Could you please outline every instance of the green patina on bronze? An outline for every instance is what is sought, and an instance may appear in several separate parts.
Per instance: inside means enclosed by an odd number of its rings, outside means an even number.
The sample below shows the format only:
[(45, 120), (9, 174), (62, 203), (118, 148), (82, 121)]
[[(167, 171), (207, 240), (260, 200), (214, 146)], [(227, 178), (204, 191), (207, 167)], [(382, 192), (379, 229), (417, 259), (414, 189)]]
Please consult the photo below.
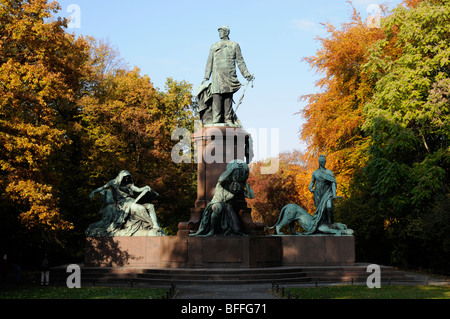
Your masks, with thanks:
[(249, 175), (249, 168), (245, 161), (239, 160), (233, 160), (227, 164), (226, 170), (220, 176), (216, 186), (214, 196), (211, 201), (204, 210), (199, 228), (197, 232), (190, 236), (204, 237), (216, 235), (243, 235), (236, 209), (236, 202), (245, 198), (255, 198), (252, 188), (246, 183)]
[[(96, 193), (100, 193), (100, 198), (103, 204), (99, 214), (103, 215), (101, 220), (90, 225), (86, 231), (86, 236), (165, 236), (164, 230), (160, 227), (154, 207), (150, 202), (155, 197), (159, 195), (148, 186), (140, 187), (135, 186), (131, 175), (128, 171), (124, 170), (118, 174), (116, 178), (110, 181), (106, 184), (94, 190), (90, 195), (91, 201)], [(134, 195), (135, 193), (141, 193), (135, 199)]]
[[(321, 234), (344, 235), (351, 235), (355, 232), (351, 229), (348, 229), (345, 224), (334, 222), (334, 209), (333, 200), (338, 199), (336, 193), (337, 185), (336, 180), (332, 172), (325, 168), (326, 158), (322, 154), (319, 158), (319, 168), (313, 172), (311, 181), (309, 187), (310, 192), (313, 193), (316, 211), (312, 216), (304, 209), (298, 205), (294, 204), (287, 204), (281, 211), (277, 223), (271, 227), (267, 227), (269, 230), (275, 228), (275, 233), (279, 235), (283, 235), (280, 229), (289, 224), (290, 231), (295, 235), (317, 235)], [(294, 229), (295, 222), (298, 222), (305, 231), (305, 233), (296, 232)]]
[(204, 79), (196, 94), (199, 102), (200, 117), (204, 125), (212, 124), (225, 123), (233, 126), (235, 125), (242, 126), (238, 121), (232, 108), (233, 96), (242, 86), (237, 77), (236, 64), (239, 69), (243, 77), (250, 81), (255, 78), (248, 70), (244, 61), (239, 44), (229, 39), (230, 30), (228, 26), (222, 26), (219, 30), (220, 41), (212, 45), (207, 61)]

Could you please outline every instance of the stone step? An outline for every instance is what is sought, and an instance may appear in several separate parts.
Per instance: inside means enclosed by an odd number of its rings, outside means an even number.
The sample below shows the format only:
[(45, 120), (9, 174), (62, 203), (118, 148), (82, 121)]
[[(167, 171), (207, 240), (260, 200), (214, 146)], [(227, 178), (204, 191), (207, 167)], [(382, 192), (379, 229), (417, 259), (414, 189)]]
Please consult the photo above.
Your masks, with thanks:
[[(363, 276), (368, 277), (371, 273), (366, 272), (350, 271), (304, 271), (310, 276), (316, 276), (320, 277), (327, 276)], [(383, 277), (405, 277), (405, 275), (403, 272), (393, 271), (381, 271), (380, 274)]]
[(268, 267), (266, 268), (213, 268), (209, 269), (205, 268), (157, 268), (153, 269), (151, 268), (147, 268), (142, 270), (143, 273), (149, 273), (147, 272), (155, 273), (159, 272), (164, 273), (187, 273), (210, 274), (222, 273), (224, 274), (231, 273), (235, 274), (258, 273), (273, 273), (275, 270), (277, 273), (288, 272), (302, 272), (304, 268), (298, 267)]
[[(306, 273), (297, 268), (249, 269), (214, 269), (210, 270), (200, 269), (138, 269), (132, 268), (128, 269), (122, 268), (104, 268), (82, 267), (81, 272), (82, 281), (91, 282), (106, 282), (121, 281), (125, 282), (130, 281), (152, 283), (168, 283), (172, 282), (179, 283), (240, 283), (285, 282), (309, 282), (311, 279), (306, 276)], [(65, 267), (52, 268), (51, 275), (55, 280), (64, 281), (68, 275)]]
[(201, 281), (197, 280), (173, 278), (172, 280), (158, 279), (127, 278), (117, 279), (119, 278), (108, 279), (82, 280), (82, 284), (94, 285), (109, 284), (107, 285), (116, 284), (120, 284), (128, 286), (148, 285), (151, 286), (170, 286), (172, 283), (176, 285), (224, 285), (234, 285), (251, 284), (274, 283), (274, 282), (279, 283), (291, 284), (298, 283), (309, 283), (311, 282), (310, 278), (302, 277), (304, 278), (279, 278), (275, 281), (270, 280), (252, 279), (230, 280), (225, 281), (223, 280), (212, 280), (212, 279)]
[[(368, 265), (361, 265), (355, 267), (351, 266), (345, 267), (308, 267), (303, 269), (313, 282), (365, 282), (372, 273), (366, 271)], [(404, 272), (397, 270), (393, 267), (385, 266), (380, 266), (381, 276), (380, 280), (383, 282), (418, 282), (422, 281), (413, 276), (405, 274)]]
[[(163, 280), (167, 282), (175, 280), (189, 280), (201, 282), (206, 281), (240, 281), (247, 280), (271, 282), (283, 279), (299, 280), (310, 280), (305, 273), (286, 273), (284, 274), (274, 274), (268, 275), (260, 274), (238, 275), (223, 275), (219, 274), (215, 275), (178, 275), (156, 274), (148, 274), (144, 275), (140, 274), (132, 274), (119, 276), (110, 274), (101, 276), (89, 274), (82, 274), (82, 278), (88, 280), (92, 280), (96, 279), (100, 280), (128, 279), (126, 280)], [(68, 277), (66, 275), (59, 277)]]
[[(80, 266), (81, 270), (84, 274), (113, 274), (117, 275), (126, 274), (164, 274), (181, 275), (185, 274), (202, 275), (209, 275), (222, 274), (227, 275), (234, 274), (239, 275), (254, 274), (256, 273), (261, 274), (286, 273), (295, 273), (304, 272), (303, 268), (295, 267), (281, 267), (259, 268), (214, 268), (210, 269), (198, 268), (146, 268), (124, 267), (86, 267)], [(66, 265), (52, 268), (52, 272), (58, 273), (56, 272), (66, 273)]]
[[(283, 267), (261, 268), (237, 268), (209, 269), (163, 268), (153, 269), (133, 267), (81, 267), (81, 282), (92, 283), (137, 283), (159, 285), (166, 285), (171, 283), (180, 284), (223, 284), (268, 283), (272, 282), (281, 283), (347, 282), (365, 282), (370, 274), (366, 271), (367, 267), (363, 265), (355, 266), (333, 266)], [(381, 266), (381, 282), (411, 282), (417, 279), (391, 267)], [(67, 279), (66, 266), (52, 268), (51, 273), (52, 278), (63, 283)]]
[(252, 280), (256, 281), (258, 280), (272, 282), (281, 279), (308, 279), (305, 273), (283, 273), (261, 274), (247, 274), (243, 275), (235, 274), (217, 274), (213, 275), (211, 274), (207, 275), (191, 274), (176, 275), (160, 274), (147, 274), (143, 275), (141, 274), (136, 277), (141, 279), (145, 278), (152, 279), (157, 279), (157, 278), (169, 280), (173, 278), (181, 279), (186, 280), (208, 281), (212, 280), (219, 281), (246, 280)]

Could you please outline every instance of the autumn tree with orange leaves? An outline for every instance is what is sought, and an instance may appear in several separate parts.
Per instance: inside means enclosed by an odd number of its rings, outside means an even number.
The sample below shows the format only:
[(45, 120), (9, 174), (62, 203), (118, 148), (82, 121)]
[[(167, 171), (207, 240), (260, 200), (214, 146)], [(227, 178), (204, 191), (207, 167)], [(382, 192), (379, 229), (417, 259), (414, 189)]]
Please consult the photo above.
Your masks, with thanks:
[(306, 176), (308, 171), (305, 165), (302, 161), (303, 154), (299, 151), (292, 151), (290, 152), (284, 152), (280, 154), (278, 160), (279, 164), (277, 172), (269, 174), (265, 174), (263, 169), (267, 164), (263, 161), (258, 161), (251, 164), (249, 169), (251, 169), (248, 182), (257, 196), (253, 199), (247, 199), (248, 203), (252, 210), (252, 216), (255, 221), (262, 222), (264, 225), (271, 226), (275, 224), (282, 208), (289, 203), (294, 203), (299, 205), (310, 211), (311, 215), (314, 211), (314, 205), (311, 193), (305, 191), (309, 185), (310, 177)]
[(301, 129), (302, 138), (308, 143), (307, 156), (308, 161), (314, 161), (321, 153), (327, 155), (327, 165), (335, 174), (340, 191), (347, 198), (337, 205), (337, 217), (342, 217), (345, 223), (355, 230), (357, 245), (357, 256), (379, 262), (405, 265), (436, 266), (450, 269), (448, 262), (450, 237), (448, 228), (449, 210), (448, 174), (450, 159), (448, 143), (450, 130), (449, 99), (450, 56), (449, 43), (450, 4), (448, 0), (408, 0), (390, 12), (385, 11), (379, 27), (367, 27), (357, 13), (339, 30), (329, 25), (325, 25), (330, 37), (319, 40), (322, 44), (316, 55), (305, 60), (323, 76), (318, 83), (321, 92), (303, 97), (307, 104), (302, 113), (308, 122)]
[(322, 77), (316, 84), (320, 90), (318, 93), (302, 96), (302, 100), (307, 103), (301, 112), (306, 121), (301, 130), (301, 139), (307, 143), (306, 159), (315, 165), (320, 154), (324, 154), (327, 159), (327, 167), (334, 172), (339, 186), (338, 191), (342, 195), (346, 193), (354, 172), (364, 166), (368, 160), (364, 150), (367, 145), (368, 139), (361, 130), (365, 119), (363, 108), (372, 95), (373, 81), (363, 70), (363, 66), (367, 61), (367, 50), (377, 41), (383, 37), (383, 33), (380, 29), (367, 26), (354, 8), (350, 22), (343, 24), (341, 30), (328, 23), (323, 25), (328, 33), (328, 38), (317, 38), (321, 45), (315, 56), (308, 57), (304, 59)]
[[(79, 102), (81, 111), (79, 127), (82, 141), (81, 160), (82, 175), (87, 176), (86, 184), (82, 188), (80, 196), (86, 198), (92, 190), (112, 179), (123, 169), (129, 170), (137, 185), (148, 185), (160, 194), (156, 203), (157, 213), (162, 225), (170, 227), (165, 231), (174, 234), (179, 220), (188, 217), (190, 207), (195, 199), (196, 187), (195, 183), (196, 165), (184, 165), (174, 163), (171, 158), (171, 150), (177, 142), (171, 139), (171, 133), (179, 126), (193, 131), (194, 120), (192, 86), (184, 81), (180, 82), (167, 78), (165, 91), (156, 90), (147, 75), (141, 75), (139, 69), (135, 68), (131, 70), (117, 69), (100, 80), (99, 89), (85, 95)], [(93, 208), (90, 221), (95, 221), (96, 212)]]
[(171, 149), (178, 141), (171, 140), (171, 133), (177, 126), (193, 130), (195, 104), (192, 98), (192, 86), (184, 81), (167, 80), (165, 90), (155, 89), (148, 75), (142, 75), (137, 67), (130, 69), (120, 57), (120, 53), (107, 42), (87, 37), (77, 37), (66, 32), (68, 20), (54, 19), (52, 15), (60, 9), (57, 3), (48, 3), (44, 0), (4, 0), (0, 6), (0, 219), (1, 249), (5, 245), (36, 245), (40, 247), (52, 243), (61, 246), (70, 239), (73, 254), (78, 254), (83, 245), (85, 229), (89, 224), (98, 220), (99, 202), (90, 202), (88, 195), (94, 189), (112, 179), (123, 169), (130, 170), (137, 185), (149, 185), (161, 195), (155, 204), (162, 224), (167, 226), (167, 233), (175, 232), (178, 222), (189, 216), (189, 208), (195, 200), (196, 165), (174, 164), (171, 159)]
[(87, 62), (89, 58), (87, 42), (66, 33), (67, 20), (45, 21), (59, 9), (56, 3), (47, 4), (45, 0), (35, 1), (2, 1), (0, 8), (0, 191), (2, 201), (20, 212), (19, 218), (22, 224), (29, 228), (39, 227), (48, 236), (56, 231), (71, 229), (73, 224), (61, 217), (56, 187), (61, 178), (53, 169), (52, 164), (56, 153), (72, 142), (66, 138), (77, 112), (76, 100), (81, 89), (83, 80), (89, 72)]

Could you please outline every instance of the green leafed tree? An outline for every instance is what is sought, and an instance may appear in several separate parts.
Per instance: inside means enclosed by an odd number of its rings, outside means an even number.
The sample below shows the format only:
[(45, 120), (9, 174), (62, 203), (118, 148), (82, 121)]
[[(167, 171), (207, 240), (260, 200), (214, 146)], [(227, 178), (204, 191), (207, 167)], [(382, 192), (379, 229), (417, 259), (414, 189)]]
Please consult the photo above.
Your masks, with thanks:
[[(450, 154), (449, 150), (450, 122), (450, 1), (425, 0), (415, 3), (409, 7), (399, 6), (381, 23), (385, 36), (368, 51), (368, 61), (364, 67), (375, 83), (373, 96), (365, 106), (366, 119), (363, 128), (371, 139), (368, 151), (369, 159), (364, 171), (366, 185), (359, 184), (363, 189), (367, 185), (368, 196), (376, 200), (372, 209), (385, 218), (382, 226), (385, 235), (393, 245), (391, 261), (403, 264), (429, 262), (436, 251), (450, 256), (450, 250), (437, 243), (436, 236), (441, 236), (440, 241), (448, 241), (449, 235), (431, 229), (428, 225), (444, 218), (438, 213), (432, 214), (440, 207), (448, 207)], [(432, 241), (434, 245), (425, 245)]]
[[(358, 257), (377, 262), (390, 262), (428, 266), (450, 267), (449, 233), (449, 185), (450, 83), (450, 0), (405, 0), (404, 3), (382, 17), (380, 27), (366, 25), (354, 14), (352, 23), (344, 24), (342, 30), (328, 29), (332, 31), (329, 37), (321, 40), (322, 46), (317, 55), (306, 60), (326, 76), (318, 82), (323, 91), (307, 98), (308, 104), (303, 113), (307, 121), (302, 130), (302, 137), (308, 144), (307, 154), (319, 151), (329, 155), (338, 154), (338, 150), (344, 150), (344, 159), (356, 158), (359, 166), (354, 165), (349, 178), (348, 198), (336, 203), (337, 217), (345, 217), (346, 224), (356, 231), (356, 244)], [(348, 119), (357, 114), (358, 118), (354, 126), (348, 125)], [(345, 167), (332, 157), (332, 167)], [(332, 132), (342, 132), (350, 127), (355, 127), (343, 136)], [(347, 108), (345, 101), (349, 101), (352, 108)], [(338, 168), (336, 176), (342, 175)], [(349, 141), (353, 143), (335, 143)]]
[[(373, 177), (374, 191), (379, 194), (405, 196), (405, 200), (413, 205), (419, 206), (427, 200), (431, 200), (434, 194), (447, 192), (449, 155), (450, 119), (450, 30), (450, 1), (424, 1), (410, 9), (399, 7), (384, 21), (385, 39), (379, 41), (370, 53), (369, 61), (366, 66), (377, 80), (373, 97), (365, 109), (367, 117), (364, 127), (371, 136), (373, 141), (370, 152), (372, 157), (371, 163), (368, 168), (369, 175)], [(395, 51), (401, 54), (391, 55), (386, 49), (395, 37)], [(408, 185), (407, 192), (395, 191), (406, 187), (400, 185)], [(403, 176), (410, 176), (410, 181), (402, 180)]]

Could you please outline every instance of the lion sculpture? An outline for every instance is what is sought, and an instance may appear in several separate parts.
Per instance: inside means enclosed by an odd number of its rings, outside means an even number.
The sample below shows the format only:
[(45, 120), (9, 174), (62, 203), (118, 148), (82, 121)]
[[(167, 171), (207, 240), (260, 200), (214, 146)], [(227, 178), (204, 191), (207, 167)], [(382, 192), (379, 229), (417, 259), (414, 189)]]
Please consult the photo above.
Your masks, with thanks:
[(285, 235), (280, 231), (284, 226), (289, 225), (289, 228), (292, 234), (297, 235), (303, 235), (303, 233), (296, 232), (294, 229), (295, 222), (298, 222), (302, 228), (306, 231), (306, 234), (312, 234), (321, 233), (337, 235), (337, 236), (344, 235), (353, 235), (353, 229), (348, 229), (346, 225), (340, 223), (336, 223), (330, 224), (322, 223), (314, 230), (311, 229), (313, 222), (313, 217), (304, 209), (298, 205), (294, 204), (289, 204), (284, 206), (280, 213), (277, 223), (271, 227), (266, 227), (269, 229), (275, 228), (275, 233), (278, 235)]

